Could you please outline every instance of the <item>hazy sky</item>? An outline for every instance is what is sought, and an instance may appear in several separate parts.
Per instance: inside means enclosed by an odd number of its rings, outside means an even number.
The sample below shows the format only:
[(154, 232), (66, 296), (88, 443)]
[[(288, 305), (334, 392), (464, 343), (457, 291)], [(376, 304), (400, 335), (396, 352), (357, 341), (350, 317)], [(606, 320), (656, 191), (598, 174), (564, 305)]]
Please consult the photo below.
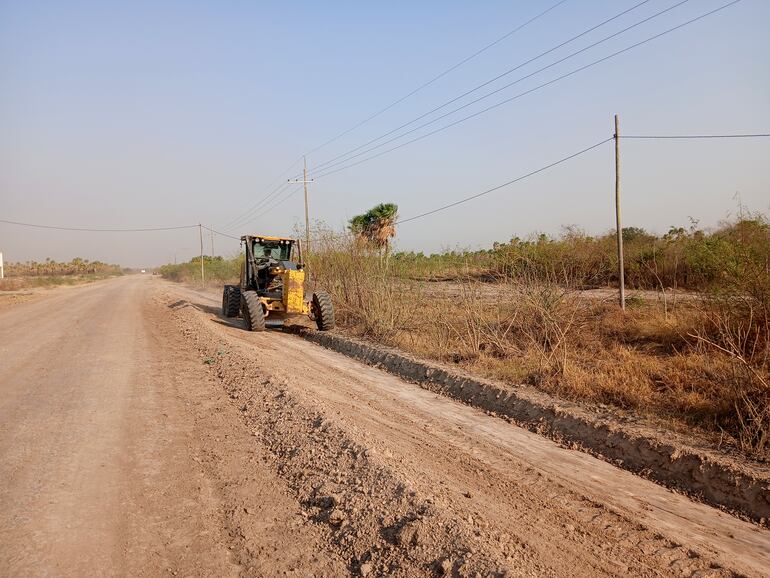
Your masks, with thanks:
[[(221, 229), (264, 197), (292, 161), (401, 97), (555, 3), (549, 1), (220, 2), (44, 2), (0, 2), (0, 219), (75, 227), (157, 227), (203, 223)], [(770, 132), (770, 1), (744, 0), (722, 12), (418, 142), (311, 184), (310, 215), (336, 227), (378, 202), (397, 202), (402, 217), (408, 217), (508, 181), (612, 135), (612, 114), (620, 113), (622, 134)], [(735, 192), (750, 209), (770, 212), (770, 139), (709, 141), (622, 141), (624, 223), (664, 233), (670, 225), (687, 225), (691, 216), (710, 227), (736, 210)], [(398, 248), (432, 251), (450, 247), (474, 248), (537, 231), (556, 233), (562, 225), (575, 224), (595, 234), (613, 228), (614, 162), (611, 142), (579, 158), (470, 203), (400, 226)], [(373, 139), (632, 6), (640, 0), (568, 0), (560, 6), (380, 116), (307, 157), (312, 167)], [(80, 256), (131, 265), (151, 265), (190, 257), (198, 251), (198, 230), (123, 234), (47, 231), (0, 224), (0, 247), (9, 261)], [(411, 138), (542, 83), (719, 6), (728, 0), (691, 0), (665, 14), (413, 134)], [(617, 20), (482, 89), (442, 112), (519, 78), (678, 2), (651, 0)], [(301, 192), (274, 209), (226, 232), (287, 233), (304, 217)], [(217, 253), (237, 250), (236, 241), (216, 238)]]

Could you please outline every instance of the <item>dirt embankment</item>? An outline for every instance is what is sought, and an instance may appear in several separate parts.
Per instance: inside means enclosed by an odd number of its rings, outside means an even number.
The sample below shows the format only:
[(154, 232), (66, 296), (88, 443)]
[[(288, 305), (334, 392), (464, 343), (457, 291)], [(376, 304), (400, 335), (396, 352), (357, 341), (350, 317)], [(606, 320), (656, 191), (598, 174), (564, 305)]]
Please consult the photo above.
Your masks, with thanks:
[(693, 446), (682, 436), (623, 420), (608, 412), (603, 415), (593, 413), (578, 405), (556, 399), (527, 386), (514, 387), (476, 377), (464, 372), (419, 359), (394, 349), (372, 344), (345, 336), (298, 328), (297, 332), (305, 338), (372, 365), (377, 366), (428, 389), (513, 420), (517, 424), (573, 447), (587, 451), (610, 462), (702, 499), (707, 502), (743, 514), (765, 525), (770, 518), (770, 468), (743, 459), (739, 456), (728, 456), (706, 448)]
[(173, 307), (174, 320), (193, 344), (267, 454), (267, 462), (286, 483), (309, 523), (328, 532), (330, 548), (348, 562), (349, 572), (362, 575), (425, 576), (577, 575), (716, 576), (740, 573), (759, 576), (770, 561), (767, 531), (680, 496), (584, 454), (559, 447), (548, 440), (466, 406), (281, 332), (254, 334), (241, 330), (239, 322), (221, 319), (216, 298), (175, 287), (163, 299)]

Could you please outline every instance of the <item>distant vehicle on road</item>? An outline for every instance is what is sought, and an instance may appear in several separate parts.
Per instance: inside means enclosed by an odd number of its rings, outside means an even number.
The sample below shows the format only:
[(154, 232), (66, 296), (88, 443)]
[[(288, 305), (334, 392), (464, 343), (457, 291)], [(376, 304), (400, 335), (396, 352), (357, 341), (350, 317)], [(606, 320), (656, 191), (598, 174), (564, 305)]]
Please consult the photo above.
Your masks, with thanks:
[(146, 271), (145, 269), (141, 269), (141, 273), (143, 274), (147, 272)]

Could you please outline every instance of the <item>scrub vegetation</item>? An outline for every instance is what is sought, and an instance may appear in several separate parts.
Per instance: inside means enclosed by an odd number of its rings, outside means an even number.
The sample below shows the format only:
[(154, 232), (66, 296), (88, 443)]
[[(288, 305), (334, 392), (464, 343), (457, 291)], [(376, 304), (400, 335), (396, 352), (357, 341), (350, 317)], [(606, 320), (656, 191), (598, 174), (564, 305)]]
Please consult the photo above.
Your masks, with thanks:
[(379, 245), (363, 241), (360, 235), (339, 236), (327, 230), (315, 243), (309, 265), (313, 281), (333, 294), (339, 326), (350, 333), (515, 384), (525, 383), (569, 399), (608, 405), (631, 414), (639, 414), (679, 431), (695, 430), (718, 443), (734, 447), (757, 459), (770, 459), (770, 228), (763, 215), (750, 215), (705, 232), (697, 227), (673, 228), (661, 238), (636, 228), (625, 229), (627, 284), (632, 290), (626, 312), (621, 311), (610, 288), (616, 287), (614, 234), (592, 237), (570, 227), (557, 239), (542, 235), (524, 240), (516, 238), (485, 251), (451, 251), (439, 254), (395, 253), (384, 261)]
[[(204, 270), (206, 281), (233, 282), (239, 278), (241, 264), (243, 260), (242, 255), (230, 258), (204, 256)], [(158, 270), (163, 276), (173, 281), (186, 282), (201, 281), (201, 266), (200, 257), (194, 257), (190, 261), (178, 264), (169, 264), (161, 266)]]

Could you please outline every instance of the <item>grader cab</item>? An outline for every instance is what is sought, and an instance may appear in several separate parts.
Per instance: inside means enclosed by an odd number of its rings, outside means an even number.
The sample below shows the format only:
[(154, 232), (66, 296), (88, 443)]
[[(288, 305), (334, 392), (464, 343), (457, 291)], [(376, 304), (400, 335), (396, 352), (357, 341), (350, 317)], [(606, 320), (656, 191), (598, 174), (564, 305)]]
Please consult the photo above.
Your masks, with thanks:
[(288, 318), (299, 315), (307, 315), (316, 322), (318, 329), (323, 331), (332, 329), (335, 324), (333, 305), (330, 296), (325, 292), (319, 290), (306, 299), (305, 288), (305, 272), (300, 241), (289, 238), (247, 235), (240, 238), (245, 251), (244, 261), (242, 265), (239, 285), (224, 285), (222, 311), (226, 317), (242, 316), (248, 331), (265, 331), (269, 319), (280, 324)]

